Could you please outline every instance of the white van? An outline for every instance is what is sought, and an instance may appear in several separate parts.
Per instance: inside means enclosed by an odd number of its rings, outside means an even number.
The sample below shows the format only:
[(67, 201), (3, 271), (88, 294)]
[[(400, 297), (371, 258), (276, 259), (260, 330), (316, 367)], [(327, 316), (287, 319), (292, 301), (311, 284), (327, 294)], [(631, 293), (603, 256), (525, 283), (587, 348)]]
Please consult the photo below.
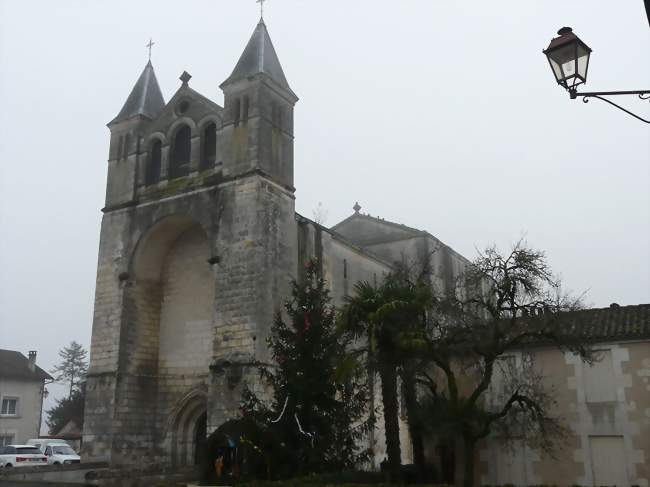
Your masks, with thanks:
[(30, 439), (26, 444), (35, 446), (41, 450), (41, 451), (47, 458), (49, 465), (65, 465), (79, 463), (81, 459), (65, 440), (47, 438), (49, 439)]

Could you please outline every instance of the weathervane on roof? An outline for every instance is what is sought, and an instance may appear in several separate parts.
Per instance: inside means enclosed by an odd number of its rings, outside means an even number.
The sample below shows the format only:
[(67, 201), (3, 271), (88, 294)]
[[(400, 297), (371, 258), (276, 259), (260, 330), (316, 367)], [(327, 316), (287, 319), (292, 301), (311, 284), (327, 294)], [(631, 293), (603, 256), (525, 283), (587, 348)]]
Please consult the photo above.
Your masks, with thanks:
[(152, 38), (151, 37), (146, 47), (148, 47), (149, 51), (148, 50), (149, 56), (149, 62), (151, 59), (152, 46), (155, 45), (155, 42), (152, 41)]
[(261, 19), (263, 19), (264, 7), (264, 2), (267, 0), (256, 0), (256, 3), (259, 3), (260, 5)]

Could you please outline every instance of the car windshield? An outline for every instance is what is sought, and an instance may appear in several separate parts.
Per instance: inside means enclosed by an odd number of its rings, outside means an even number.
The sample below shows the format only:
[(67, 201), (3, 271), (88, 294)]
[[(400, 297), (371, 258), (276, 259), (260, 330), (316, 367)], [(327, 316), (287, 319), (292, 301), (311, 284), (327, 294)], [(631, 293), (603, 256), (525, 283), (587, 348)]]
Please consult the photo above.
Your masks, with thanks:
[(41, 454), (41, 452), (38, 448), (34, 447), (16, 447), (16, 453), (19, 454)]
[(52, 448), (53, 454), (58, 455), (76, 455), (76, 453), (71, 447), (67, 446), (53, 446)]

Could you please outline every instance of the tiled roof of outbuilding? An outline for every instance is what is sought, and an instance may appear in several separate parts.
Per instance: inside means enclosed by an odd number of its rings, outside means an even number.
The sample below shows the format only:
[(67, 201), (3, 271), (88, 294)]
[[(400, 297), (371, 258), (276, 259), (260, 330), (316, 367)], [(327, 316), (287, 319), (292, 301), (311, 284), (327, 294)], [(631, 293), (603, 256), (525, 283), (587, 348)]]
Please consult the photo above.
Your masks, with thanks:
[(607, 308), (596, 308), (579, 311), (579, 318), (573, 324), (575, 334), (588, 340), (601, 342), (608, 341), (650, 339), (650, 304), (644, 304), (625, 306), (614, 304)]
[(29, 368), (29, 360), (21, 353), (16, 351), (0, 349), (0, 377), (7, 378), (30, 381), (52, 380), (52, 376), (36, 365), (33, 371)]

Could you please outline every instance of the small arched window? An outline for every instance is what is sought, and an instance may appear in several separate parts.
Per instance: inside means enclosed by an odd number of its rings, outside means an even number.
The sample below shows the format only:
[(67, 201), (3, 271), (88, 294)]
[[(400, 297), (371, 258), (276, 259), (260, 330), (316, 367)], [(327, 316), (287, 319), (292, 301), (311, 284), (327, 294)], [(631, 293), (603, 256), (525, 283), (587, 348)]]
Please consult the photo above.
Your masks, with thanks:
[(248, 120), (249, 112), (249, 98), (247, 95), (243, 97), (242, 101), (241, 112), (242, 110), (241, 119), (245, 124)]
[(173, 140), (172, 153), (170, 164), (170, 179), (184, 176), (188, 174), (189, 170), (191, 151), (191, 131), (188, 125), (182, 125), (177, 131)]
[(150, 148), (149, 159), (148, 164), (146, 169), (145, 184), (148, 185), (155, 184), (159, 182), (161, 173), (161, 149), (162, 145), (160, 140), (156, 139), (152, 144)]
[(200, 165), (201, 169), (205, 169), (213, 167), (216, 161), (216, 123), (209, 123), (205, 128), (202, 135), (202, 146), (201, 163)]
[(234, 101), (233, 108), (232, 107), (233, 113), (233, 118), (235, 127), (239, 126), (241, 111), (241, 105), (240, 98), (236, 98)]
[(124, 137), (123, 151), (121, 155), (122, 160), (123, 159), (127, 159), (128, 158), (130, 141), (130, 135), (128, 132)]

